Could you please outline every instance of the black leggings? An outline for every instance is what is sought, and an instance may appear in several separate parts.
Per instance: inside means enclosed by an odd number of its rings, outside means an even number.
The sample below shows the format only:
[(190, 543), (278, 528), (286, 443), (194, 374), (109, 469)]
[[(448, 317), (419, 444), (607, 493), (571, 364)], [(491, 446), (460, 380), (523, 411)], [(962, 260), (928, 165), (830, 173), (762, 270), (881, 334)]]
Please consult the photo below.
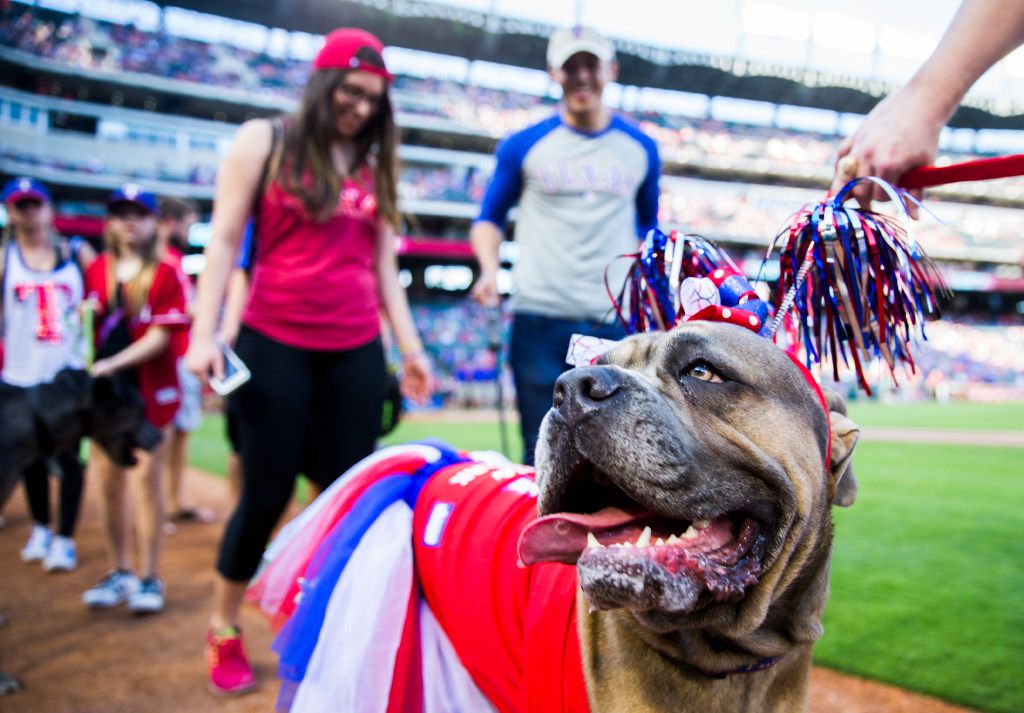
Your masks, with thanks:
[(237, 422), (243, 473), (240, 502), (227, 524), (220, 547), (217, 569), (226, 578), (240, 583), (249, 580), (256, 572), (270, 534), (290, 499), (298, 473), (302, 473), (323, 490), (355, 463), (373, 452), (379, 432), (386, 381), (385, 358), (380, 340), (347, 351), (311, 351), (288, 346), (243, 326), (235, 350), (251, 371), (251, 379), (230, 397)]
[[(73, 536), (79, 513), (83, 488), (83, 470), (77, 446), (57, 455), (55, 459), (61, 470), (59, 493), (59, 511), (58, 534), (69, 538)], [(31, 515), (37, 523), (49, 526), (51, 517), (49, 481), (50, 461), (41, 457), (24, 470), (24, 485)]]

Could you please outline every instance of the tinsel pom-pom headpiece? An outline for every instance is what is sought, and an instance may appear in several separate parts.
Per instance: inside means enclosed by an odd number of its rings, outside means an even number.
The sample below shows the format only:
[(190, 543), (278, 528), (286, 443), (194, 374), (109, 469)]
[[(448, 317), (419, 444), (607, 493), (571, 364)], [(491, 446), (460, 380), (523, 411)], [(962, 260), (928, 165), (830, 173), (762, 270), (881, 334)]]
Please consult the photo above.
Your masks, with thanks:
[(771, 307), (760, 299), (747, 279), (723, 250), (700, 236), (680, 234), (674, 231), (667, 235), (658, 230), (650, 230), (639, 252), (622, 257), (632, 260), (625, 282), (616, 296), (605, 283), (618, 318), (629, 333), (667, 330), (684, 321), (695, 319), (712, 319), (731, 322), (757, 332), (766, 329)]
[(829, 362), (838, 381), (840, 363), (855, 371), (860, 385), (870, 395), (864, 364), (877, 356), (894, 374), (898, 363), (915, 366), (910, 344), (919, 337), (923, 340), (925, 318), (940, 316), (935, 292), (949, 292), (939, 271), (898, 219), (844, 205), (844, 201), (858, 181), (872, 181), (882, 186), (906, 215), (902, 192), (877, 178), (861, 178), (850, 182), (837, 195), (802, 209), (772, 243), (765, 259), (778, 252), (780, 271), (773, 307), (761, 300), (741, 271), (724, 251), (702, 237), (650, 230), (638, 252), (622, 257), (632, 260), (627, 276), (617, 295), (605, 283), (618, 318), (629, 333), (670, 329), (683, 321), (706, 320), (730, 322), (776, 340), (783, 324), (789, 337), (785, 346), (795, 357), (800, 350), (806, 366)]
[(860, 178), (848, 183), (836, 196), (798, 211), (789, 227), (777, 236), (766, 255), (779, 250), (780, 274), (776, 292), (776, 314), (767, 331), (773, 337), (783, 321), (789, 319), (795, 339), (804, 350), (807, 364), (831, 361), (834, 379), (839, 378), (839, 363), (853, 367), (862, 388), (870, 395), (863, 364), (876, 356), (895, 374), (896, 363), (903, 362), (915, 368), (910, 346), (918, 335), (923, 339), (925, 318), (940, 316), (934, 293), (949, 291), (938, 269), (898, 220), (842, 204), (858, 181), (871, 181), (883, 187), (897, 205), (907, 213), (901, 192), (876, 178)]

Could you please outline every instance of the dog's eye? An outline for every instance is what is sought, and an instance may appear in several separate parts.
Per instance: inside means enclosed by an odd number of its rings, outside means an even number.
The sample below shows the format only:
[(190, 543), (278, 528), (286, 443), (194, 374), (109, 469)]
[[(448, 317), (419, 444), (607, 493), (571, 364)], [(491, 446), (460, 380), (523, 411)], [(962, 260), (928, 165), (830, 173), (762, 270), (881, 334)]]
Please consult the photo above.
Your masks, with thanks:
[(710, 365), (703, 361), (697, 361), (690, 365), (684, 369), (681, 376), (692, 378), (707, 382), (718, 383), (722, 383), (723, 379)]

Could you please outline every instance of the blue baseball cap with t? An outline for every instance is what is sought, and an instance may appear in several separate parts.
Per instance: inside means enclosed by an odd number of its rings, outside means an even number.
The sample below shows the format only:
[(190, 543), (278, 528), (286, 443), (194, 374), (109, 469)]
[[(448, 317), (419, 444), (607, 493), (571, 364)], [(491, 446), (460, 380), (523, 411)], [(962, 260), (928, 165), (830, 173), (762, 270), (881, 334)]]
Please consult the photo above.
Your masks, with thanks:
[(145, 190), (141, 185), (134, 183), (127, 183), (109, 196), (106, 203), (108, 210), (113, 209), (115, 206), (126, 203), (135, 205), (147, 212), (153, 214), (157, 213), (157, 199), (155, 195)]
[(42, 203), (52, 203), (51, 195), (45, 185), (40, 181), (27, 177), (18, 177), (9, 181), (3, 188), (2, 199), (5, 205), (12, 205), (23, 200), (36, 200)]

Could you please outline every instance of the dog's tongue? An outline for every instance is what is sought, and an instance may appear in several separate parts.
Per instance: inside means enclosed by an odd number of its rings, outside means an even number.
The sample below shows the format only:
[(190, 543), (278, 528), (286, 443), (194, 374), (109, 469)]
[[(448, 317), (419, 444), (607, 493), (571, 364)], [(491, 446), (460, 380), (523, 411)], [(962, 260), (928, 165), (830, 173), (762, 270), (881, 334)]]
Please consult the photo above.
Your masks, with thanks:
[(518, 546), (519, 556), (523, 563), (529, 565), (541, 562), (557, 562), (574, 565), (587, 546), (587, 534), (591, 532), (603, 539), (620, 540), (630, 539), (635, 540), (642, 530), (639, 522), (651, 517), (653, 513), (638, 507), (629, 511), (614, 507), (608, 507), (592, 514), (558, 513), (539, 518), (526, 526), (521, 534)]

